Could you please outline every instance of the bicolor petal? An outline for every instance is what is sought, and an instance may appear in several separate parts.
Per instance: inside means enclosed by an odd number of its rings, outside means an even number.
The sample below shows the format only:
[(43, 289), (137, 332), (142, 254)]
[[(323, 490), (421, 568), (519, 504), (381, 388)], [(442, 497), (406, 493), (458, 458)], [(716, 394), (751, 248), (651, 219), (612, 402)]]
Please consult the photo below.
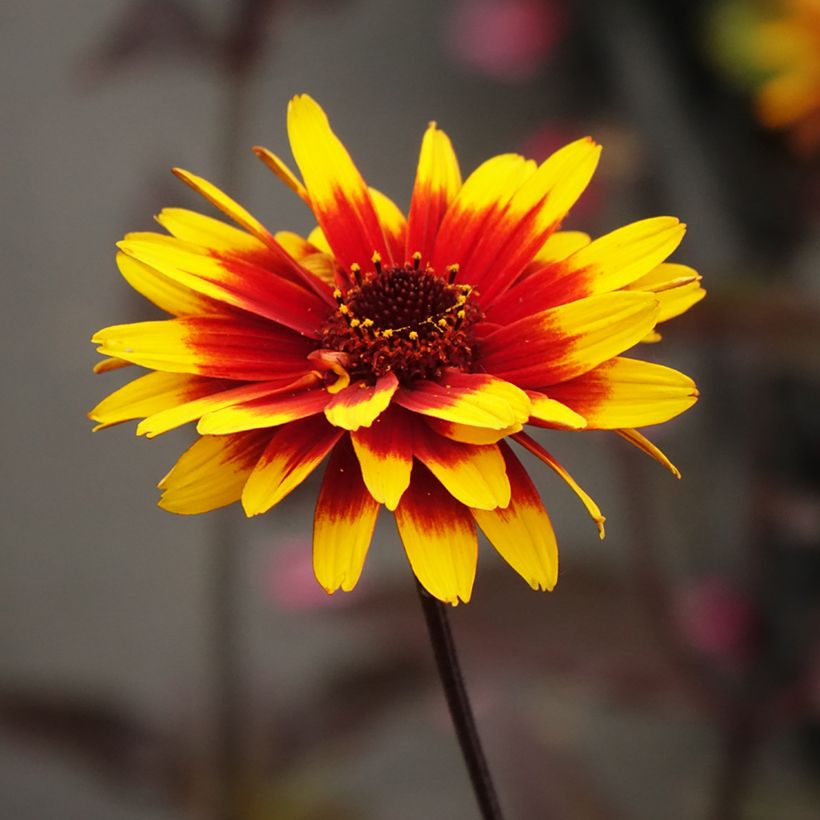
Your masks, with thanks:
[(580, 375), (635, 345), (654, 328), (659, 309), (658, 299), (651, 293), (616, 292), (592, 296), (524, 318), (498, 329), (482, 340), (482, 363), (488, 372), (523, 386), (539, 390)]
[(510, 484), (507, 477), (503, 458), (497, 444), (479, 445), (460, 443), (438, 435), (424, 425), (418, 425), (414, 437), (414, 456), (425, 465), (454, 498), (469, 507), (485, 509), (508, 506), (510, 499)]
[(321, 413), (328, 401), (329, 395), (323, 386), (318, 386), (315, 378), (307, 377), (259, 398), (252, 399), (209, 412), (200, 419), (197, 429), (200, 434), (224, 434), (265, 427), (275, 427), (304, 418)]
[(368, 427), (362, 427), (351, 433), (351, 440), (360, 465), (363, 480), (373, 498), (391, 510), (395, 510), (410, 481), (413, 457), (413, 433), (416, 423), (411, 415), (399, 407), (391, 406)]
[(643, 276), (666, 259), (679, 244), (685, 232), (685, 226), (673, 217), (657, 217), (632, 224), (614, 231), (582, 247), (570, 256), (531, 275), (500, 297), (487, 311), (488, 320), (506, 323), (598, 293), (604, 293), (622, 288)]
[(232, 317), (192, 316), (183, 318), (118, 325), (99, 330), (91, 340), (99, 345), (98, 352), (157, 370), (247, 381), (264, 381), (287, 377), (294, 379), (308, 371), (307, 356), (311, 349), (307, 340), (280, 326)]
[(685, 411), (697, 401), (698, 392), (691, 378), (671, 368), (644, 361), (621, 357), (615, 357), (574, 379), (550, 387), (550, 395), (584, 417), (589, 429), (613, 429), (639, 427), (665, 422)]
[(331, 129), (326, 115), (316, 102), (307, 95), (293, 97), (288, 107), (288, 131), (292, 152), (302, 174), (310, 199), (312, 209), (339, 263), (348, 271), (352, 263), (365, 264), (376, 251), (386, 260), (392, 259), (368, 188), (346, 150)]
[(396, 524), (410, 564), (420, 584), (434, 597), (453, 605), (470, 600), (476, 570), (477, 556), (477, 539), (472, 518), (466, 507), (452, 497), (423, 465), (415, 464), (410, 484), (395, 512)]
[(471, 512), (478, 525), (498, 552), (527, 582), (533, 589), (552, 590), (557, 582), (558, 572), (558, 557), (557, 542), (549, 516), (531, 479), (508, 445), (502, 442), (498, 447), (504, 459), (511, 487), (511, 497), (509, 505), (491, 510), (472, 509)]
[(430, 261), (438, 231), (445, 214), (461, 188), (461, 175), (457, 159), (449, 139), (445, 133), (437, 128), (436, 123), (431, 123), (423, 138), (409, 212), (405, 253), (405, 259), (411, 259), (414, 253), (420, 253), (422, 266)]
[(247, 480), (243, 489), (241, 499), (246, 515), (250, 517), (268, 511), (306, 479), (327, 455), (344, 432), (329, 425), (321, 414), (287, 424), (276, 430)]
[(314, 515), (313, 542), (313, 568), (318, 582), (329, 594), (339, 589), (349, 591), (354, 588), (360, 576), (376, 522), (379, 506), (365, 486), (349, 437), (343, 436), (332, 452), (325, 472)]
[(530, 415), (531, 403), (525, 392), (510, 382), (486, 374), (453, 372), (447, 373), (440, 381), (420, 380), (412, 387), (400, 387), (395, 396), (396, 402), (411, 411), (436, 418), (469, 426), (501, 429), (526, 422)]
[(357, 430), (362, 427), (369, 427), (388, 406), (399, 385), (398, 379), (392, 372), (376, 380), (375, 386), (361, 380), (353, 383), (331, 396), (324, 408), (325, 415), (331, 424), (349, 430)]
[(127, 421), (143, 418), (161, 412), (225, 389), (232, 385), (230, 381), (205, 378), (195, 375), (160, 372), (152, 372), (133, 380), (109, 395), (90, 411), (89, 417), (96, 422), (95, 431)]

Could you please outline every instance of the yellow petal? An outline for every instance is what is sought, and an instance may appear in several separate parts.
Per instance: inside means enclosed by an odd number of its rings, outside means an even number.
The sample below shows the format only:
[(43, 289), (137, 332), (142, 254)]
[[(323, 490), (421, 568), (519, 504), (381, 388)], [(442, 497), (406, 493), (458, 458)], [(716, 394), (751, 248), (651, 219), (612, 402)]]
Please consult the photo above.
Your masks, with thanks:
[(550, 235), (537, 253), (533, 261), (533, 268), (540, 268), (561, 261), (590, 243), (591, 239), (588, 234), (578, 231), (556, 231)]
[[(127, 421), (145, 417), (176, 406), (202, 394), (203, 390), (207, 392), (212, 380), (185, 374), (154, 372), (142, 376), (128, 383), (105, 398), (89, 413), (89, 417), (98, 423), (94, 431)], [(218, 390), (221, 382), (214, 382), (214, 389)]]
[(560, 402), (536, 391), (526, 391), (532, 403), (532, 408), (529, 423), (541, 426), (572, 430), (584, 429), (588, 424), (584, 417)]
[(282, 159), (272, 152), (265, 148), (260, 146), (255, 146), (252, 150), (256, 155), (281, 181), (304, 201), (309, 205), (310, 199), (307, 190)]
[(634, 429), (622, 429), (614, 431), (631, 444), (654, 459), (664, 467), (671, 472), (674, 477), (680, 479), (681, 473), (662, 451), (641, 433)]
[(593, 241), (559, 264), (553, 274), (555, 288), (560, 289), (565, 278), (572, 290), (573, 299), (597, 293), (603, 293), (624, 287), (647, 273), (665, 260), (680, 243), (685, 232), (685, 226), (673, 217), (657, 217), (636, 222), (613, 231)]
[(117, 252), (116, 261), (121, 274), (131, 287), (162, 310), (174, 316), (190, 316), (223, 313), (224, 307), (207, 296), (197, 292), (184, 284), (176, 281), (153, 267), (121, 251)]
[(256, 237), (265, 244), (269, 244), (272, 239), (270, 232), (254, 217), (245, 209), (213, 184), (202, 178), (180, 168), (173, 168), (173, 173), (214, 206), (232, 219), (245, 230)]
[(220, 252), (237, 251), (243, 252), (264, 251), (267, 246), (253, 235), (217, 219), (184, 208), (164, 208), (155, 219), (172, 235), (178, 239)]
[(512, 434), (521, 430), (523, 425), (519, 423), (500, 429), (495, 429), (483, 427), (477, 427), (451, 422), (429, 416), (425, 418), (425, 423), (437, 434), (458, 442), (481, 445), (493, 444)]
[(604, 523), (605, 519), (598, 506), (558, 461), (537, 442), (524, 432), (515, 434), (512, 438), (547, 465), (565, 481), (581, 501), (598, 528), (599, 536), (602, 540), (605, 535)]
[(706, 291), (700, 284), (702, 277), (691, 267), (675, 263), (663, 263), (628, 286), (628, 290), (640, 290), (654, 293), (659, 300), (660, 306), (657, 322), (661, 323), (682, 314), (705, 297)]
[(163, 509), (180, 514), (198, 514), (222, 507), (239, 500), (244, 485), (256, 462), (263, 452), (271, 434), (267, 431), (242, 433), (231, 436), (207, 436), (199, 438), (181, 457), (158, 486), (164, 491), (158, 505)]

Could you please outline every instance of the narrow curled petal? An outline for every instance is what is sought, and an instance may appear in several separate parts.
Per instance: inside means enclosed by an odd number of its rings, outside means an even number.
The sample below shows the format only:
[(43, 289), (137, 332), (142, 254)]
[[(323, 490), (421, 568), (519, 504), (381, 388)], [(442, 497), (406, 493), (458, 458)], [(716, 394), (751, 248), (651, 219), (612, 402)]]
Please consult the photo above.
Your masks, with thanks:
[(423, 138), (409, 212), (405, 258), (409, 259), (416, 253), (420, 253), (422, 265), (430, 261), (439, 227), (446, 212), (461, 187), (461, 175), (457, 159), (448, 136), (431, 122)]
[(317, 386), (317, 379), (311, 376), (299, 380), (268, 395), (239, 403), (209, 412), (200, 419), (197, 429), (200, 434), (224, 434), (265, 427), (274, 427), (321, 413), (328, 401), (329, 395), (323, 386)]
[(496, 297), (505, 291), (532, 260), (549, 235), (554, 232), (588, 184), (597, 166), (601, 148), (588, 137), (569, 144), (549, 157), (527, 181), (515, 192), (504, 212), (495, 220), (488, 222), (480, 240), (472, 251), (469, 262), (464, 261), (465, 270), (469, 268), (470, 282), (478, 288), (484, 305), (490, 305)]
[(671, 472), (674, 477), (680, 479), (682, 475), (677, 468), (659, 448), (641, 433), (634, 429), (622, 429), (614, 431), (631, 444), (654, 459), (664, 467)]
[(661, 323), (684, 313), (706, 296), (706, 291), (700, 284), (702, 277), (691, 267), (675, 263), (663, 263), (647, 274), (629, 285), (627, 289), (651, 292), (659, 299), (660, 307), (657, 323)]
[(244, 208), (217, 187), (205, 179), (179, 168), (173, 168), (173, 173), (214, 206), (232, 219), (245, 230), (267, 245), (272, 240), (272, 236), (264, 226)]
[(450, 495), (423, 465), (415, 464), (410, 484), (395, 512), (396, 524), (412, 569), (422, 586), (434, 597), (453, 605), (470, 600), (476, 570), (477, 556), (477, 540), (473, 521), (467, 509)]
[(132, 363), (116, 357), (109, 357), (97, 362), (93, 367), (93, 373), (98, 375), (131, 366)]
[(685, 226), (673, 217), (658, 217), (641, 221), (616, 230), (586, 245), (562, 261), (554, 264), (530, 276), (501, 296), (487, 312), (488, 320), (508, 322), (597, 293), (603, 293), (624, 287), (644, 275), (665, 260), (679, 244), (685, 232)]
[(596, 503), (580, 486), (559, 462), (537, 442), (524, 432), (513, 434), (512, 438), (547, 465), (567, 483), (584, 505), (587, 511), (597, 526), (600, 538), (604, 538), (605, 532), (604, 525), (605, 519)]
[(283, 160), (271, 151), (261, 146), (254, 146), (252, 150), (257, 157), (290, 189), (309, 205), (310, 199), (307, 190)]
[(362, 427), (369, 427), (388, 406), (398, 387), (398, 380), (394, 373), (389, 373), (375, 381), (375, 385), (370, 385), (363, 381), (354, 382), (331, 397), (324, 409), (325, 416), (331, 424), (349, 430), (357, 430)]
[(467, 178), (448, 208), (443, 218), (436, 238), (432, 256), (432, 267), (439, 272), (445, 271), (451, 264), (458, 263), (463, 271), (469, 267), (471, 253), (488, 225), (497, 220), (513, 194), (535, 171), (535, 163), (515, 154), (505, 154), (491, 158), (482, 164)]
[(538, 390), (580, 375), (638, 343), (654, 326), (659, 308), (657, 299), (652, 293), (616, 292), (592, 296), (524, 318), (498, 329), (482, 340), (482, 364), (492, 374)]
[(207, 436), (199, 438), (179, 459), (172, 469), (158, 485), (163, 492), (159, 504), (161, 508), (177, 514), (198, 514), (222, 507), (239, 500), (244, 484), (265, 448), (271, 436), (270, 431), (253, 431), (229, 436)]
[(266, 512), (302, 483), (319, 464), (338, 441), (343, 432), (329, 425), (322, 415), (287, 424), (276, 430), (247, 480), (242, 493), (242, 505), (248, 517)]
[(351, 440), (360, 464), (363, 480), (373, 498), (387, 507), (391, 511), (395, 509), (409, 484), (412, 466), (414, 420), (412, 416), (399, 407), (391, 406), (368, 427), (362, 427), (351, 433)]
[(388, 262), (392, 260), (368, 188), (346, 150), (331, 129), (326, 114), (313, 99), (306, 95), (293, 97), (288, 107), (288, 131), (292, 152), (301, 172), (310, 197), (311, 207), (338, 261), (347, 270), (352, 263), (365, 264), (376, 250)]
[(475, 427), (485, 427), (498, 430), (526, 422), (530, 414), (530, 401), (525, 392), (507, 381), (485, 374), (452, 372), (445, 373), (440, 381), (420, 380), (411, 388), (401, 386), (394, 397), (397, 403), (412, 411), (444, 420)]
[(649, 362), (617, 356), (576, 378), (550, 387), (550, 395), (585, 417), (589, 429), (615, 429), (627, 427), (640, 427), (665, 422), (685, 411), (697, 401), (698, 392), (691, 378), (671, 368)]
[(223, 389), (232, 384), (228, 381), (210, 379), (192, 375), (160, 372), (152, 372), (133, 380), (109, 395), (90, 411), (89, 417), (98, 423), (94, 431), (127, 421), (146, 417)]
[(541, 427), (556, 427), (562, 430), (583, 430), (587, 425), (587, 420), (566, 405), (533, 390), (526, 390), (532, 404), (529, 423)]
[(443, 420), (428, 415), (424, 421), (433, 431), (439, 435), (457, 442), (480, 445), (493, 444), (512, 434), (521, 430), (523, 426), (520, 422), (505, 428), (497, 429), (471, 426)]
[(100, 330), (92, 338), (100, 353), (120, 358), (145, 367), (171, 372), (196, 374), (217, 378), (244, 380), (268, 380), (289, 376), (295, 378), (307, 371), (306, 358), (311, 346), (305, 339), (284, 328), (237, 318), (200, 316), (117, 325)]
[(379, 506), (365, 487), (357, 461), (348, 437), (344, 436), (333, 449), (324, 476), (314, 515), (313, 544), (313, 567), (318, 583), (330, 594), (339, 589), (349, 591), (354, 588), (360, 576), (373, 533)]
[(426, 466), (453, 497), (467, 506), (482, 509), (490, 509), (507, 506), (510, 500), (510, 484), (506, 474), (504, 461), (497, 444), (481, 445), (464, 444), (439, 436), (424, 425), (419, 425), (414, 435), (414, 455)]
[(504, 460), (511, 487), (511, 499), (508, 506), (491, 510), (471, 509), (472, 515), (490, 542), (507, 562), (522, 576), (533, 589), (552, 590), (557, 582), (558, 572), (558, 557), (557, 542), (548, 514), (534, 485), (526, 471), (507, 444), (502, 442), (499, 447)]

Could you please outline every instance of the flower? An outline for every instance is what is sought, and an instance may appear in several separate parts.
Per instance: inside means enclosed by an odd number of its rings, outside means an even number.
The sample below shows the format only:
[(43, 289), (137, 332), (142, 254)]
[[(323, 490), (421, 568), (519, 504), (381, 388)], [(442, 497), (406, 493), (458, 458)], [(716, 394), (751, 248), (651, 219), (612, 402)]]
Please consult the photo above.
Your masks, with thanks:
[(288, 106), (288, 133), (303, 183), (278, 156), (260, 147), (254, 151), (275, 174), (309, 205), (319, 224), (306, 239), (289, 232), (272, 233), (211, 183), (180, 169), (174, 172), (239, 226), (179, 208), (164, 209), (156, 219), (168, 233), (130, 233), (119, 243), (118, 266), (130, 285), (174, 318), (107, 327), (92, 337), (104, 359), (98, 372), (134, 364), (151, 370), (108, 396), (89, 415), (100, 427), (141, 418), (136, 433), (152, 437), (194, 421), (200, 436), (159, 484), (163, 509), (193, 515), (240, 500), (248, 517), (266, 512), (283, 499), (329, 456), (315, 511), (313, 561), (316, 578), (328, 592), (353, 589), (360, 575), (380, 506), (393, 512), (408, 559), (420, 583), (440, 601), (469, 601), (477, 563), (476, 523), (499, 553), (536, 589), (552, 589), (558, 577), (557, 546), (550, 519), (534, 485), (506, 439), (512, 439), (566, 479), (603, 532), (603, 518), (597, 506), (549, 452), (523, 430), (524, 425), (563, 430), (612, 429), (677, 473), (663, 454), (634, 428), (665, 421), (692, 406), (698, 394), (690, 378), (669, 368), (619, 355), (638, 342), (657, 339), (656, 324), (684, 311), (704, 295), (693, 269), (664, 261), (681, 241), (685, 227), (669, 216), (643, 220), (598, 238), (557, 229), (595, 171), (600, 149), (591, 139), (578, 139), (538, 165), (515, 154), (498, 155), (478, 167), (463, 183), (449, 138), (432, 122), (424, 135), (408, 216), (382, 193), (368, 187), (316, 101), (297, 95)]
[(781, 0), (775, 5), (778, 15), (759, 23), (752, 39), (752, 55), (761, 68), (771, 73), (758, 90), (757, 108), (761, 122), (769, 128), (790, 130), (794, 146), (798, 151), (811, 152), (820, 147), (820, 3), (816, 0)]

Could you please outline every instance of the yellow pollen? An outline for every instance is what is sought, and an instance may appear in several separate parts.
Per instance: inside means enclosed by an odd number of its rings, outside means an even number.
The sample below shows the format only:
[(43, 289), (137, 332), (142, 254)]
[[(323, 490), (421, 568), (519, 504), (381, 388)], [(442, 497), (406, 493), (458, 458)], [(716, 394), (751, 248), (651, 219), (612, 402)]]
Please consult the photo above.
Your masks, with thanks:
[(372, 327), (374, 323), (372, 319), (368, 318), (367, 318), (362, 321), (362, 326), (366, 328)]
[(361, 323), (358, 319), (354, 318), (352, 318), (350, 322), (350, 326), (353, 328), (359, 327)]
[(390, 338), (392, 337), (394, 332), (392, 328), (387, 328), (382, 331), (381, 334), (384, 338)]
[(345, 315), (349, 314), (349, 309), (346, 304), (341, 304), (338, 309), (341, 314)]
[(359, 264), (357, 263), (352, 263), (350, 267), (351, 272), (354, 273), (360, 272), (361, 269)]
[(418, 340), (419, 336), (419, 334), (414, 330), (408, 334), (408, 338), (413, 341), (414, 341)]
[(443, 329), (447, 328), (448, 324), (446, 320), (447, 319), (442, 318), (440, 319), (439, 319), (437, 323), (438, 327), (442, 328)]
[(333, 296), (336, 301), (337, 299), (337, 301), (341, 299), (343, 295), (341, 290), (337, 288), (333, 291)]

